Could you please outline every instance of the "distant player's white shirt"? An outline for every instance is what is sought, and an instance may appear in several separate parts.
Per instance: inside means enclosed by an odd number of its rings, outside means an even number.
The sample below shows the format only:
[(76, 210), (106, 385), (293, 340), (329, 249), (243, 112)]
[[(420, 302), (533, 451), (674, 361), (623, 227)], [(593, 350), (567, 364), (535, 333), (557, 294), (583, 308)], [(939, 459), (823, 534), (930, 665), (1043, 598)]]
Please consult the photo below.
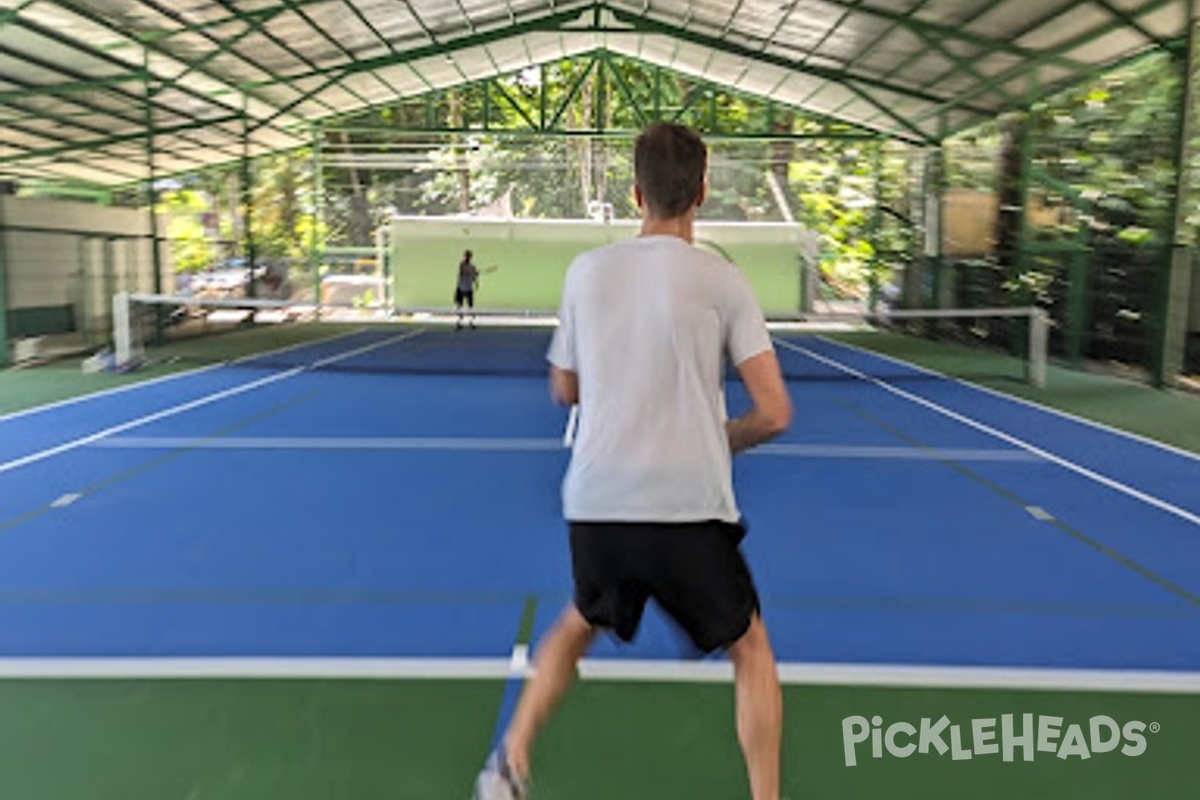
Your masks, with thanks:
[(674, 236), (648, 236), (620, 242), (580, 254), (571, 264), (564, 283), (560, 320), (547, 355), (552, 364), (579, 374), (579, 426), (563, 488), (564, 514), (568, 520), (685, 522), (715, 519), (736, 522), (740, 515), (733, 492), (731, 455), (727, 438), (722, 390), (724, 357), (735, 365), (773, 347), (760, 306), (746, 277), (729, 263)]

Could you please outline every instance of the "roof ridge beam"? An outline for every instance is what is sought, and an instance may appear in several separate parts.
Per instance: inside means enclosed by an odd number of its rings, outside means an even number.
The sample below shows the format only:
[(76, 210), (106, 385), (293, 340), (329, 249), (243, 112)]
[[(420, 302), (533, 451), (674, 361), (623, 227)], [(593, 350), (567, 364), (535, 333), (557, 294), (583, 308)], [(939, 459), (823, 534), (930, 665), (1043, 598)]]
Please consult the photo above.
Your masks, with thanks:
[[(949, 102), (950, 98), (940, 96), (862, 75), (846, 74), (840, 71), (813, 66), (802, 66), (790, 59), (753, 50), (744, 46), (722, 41), (700, 34), (681, 30), (656, 20), (609, 9), (619, 21), (628, 22), (643, 32), (650, 32), (714, 49), (736, 56), (835, 82), (854, 80), (857, 84), (938, 105)], [(990, 118), (994, 113), (991, 108), (964, 106), (964, 110)]]
[(322, 83), (279, 109), (272, 115), (256, 122), (252, 132), (268, 125), (350, 75), (393, 66), (403, 65), (425, 58), (438, 56), (449, 57), (460, 50), (518, 37), (526, 33), (582, 30), (586, 29), (564, 27), (570, 23), (576, 22), (590, 10), (590, 6), (584, 8), (576, 7), (507, 27), (500, 27), (473, 35), (451, 39), (394, 54), (356, 62), (339, 69), (281, 77), (276, 81), (247, 84), (245, 88), (296, 82), (315, 77), (326, 77)]

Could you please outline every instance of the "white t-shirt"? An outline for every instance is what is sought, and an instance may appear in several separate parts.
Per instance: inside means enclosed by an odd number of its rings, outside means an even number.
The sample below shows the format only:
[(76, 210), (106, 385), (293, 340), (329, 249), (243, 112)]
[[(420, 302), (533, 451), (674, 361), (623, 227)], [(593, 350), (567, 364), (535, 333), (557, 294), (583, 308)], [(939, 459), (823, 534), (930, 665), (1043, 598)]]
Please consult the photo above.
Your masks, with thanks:
[(559, 324), (547, 355), (551, 364), (579, 374), (579, 425), (563, 487), (564, 514), (568, 520), (684, 522), (717, 519), (736, 523), (740, 515), (733, 492), (731, 455), (726, 432), (723, 396), (724, 358), (735, 365), (773, 347), (760, 306), (746, 277), (731, 264), (674, 236), (644, 236), (584, 252), (573, 261), (565, 278)]

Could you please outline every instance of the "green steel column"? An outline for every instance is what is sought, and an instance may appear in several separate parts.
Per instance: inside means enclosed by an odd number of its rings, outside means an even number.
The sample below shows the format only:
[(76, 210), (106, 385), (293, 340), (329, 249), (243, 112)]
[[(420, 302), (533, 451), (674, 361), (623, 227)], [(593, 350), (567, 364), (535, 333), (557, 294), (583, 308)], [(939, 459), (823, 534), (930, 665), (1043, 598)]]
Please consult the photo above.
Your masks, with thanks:
[(319, 317), (321, 308), (321, 240), (323, 229), (323, 175), (322, 152), (323, 130), (318, 126), (314, 128), (312, 151), (312, 217), (310, 235), (310, 258), (314, 294), (313, 301)]
[(75, 280), (76, 296), (76, 301), (79, 312), (76, 323), (85, 345), (89, 347), (92, 343), (92, 329), (93, 323), (90, 302), (90, 295), (88, 283), (89, 273), (87, 266), (89, 260), (88, 251), (91, 238), (85, 235), (80, 235), (76, 240), (76, 258), (77, 268), (72, 276)]
[[(1007, 276), (1011, 279), (1023, 277), (1031, 270), (1031, 228), (1029, 212), (1029, 192), (1033, 160), (1034, 142), (1034, 104), (1040, 93), (1040, 70), (1035, 68), (1030, 76), (1028, 90), (1029, 96), (1022, 126), (1022, 137), (1020, 145), (1020, 171), (1018, 183), (1020, 213), (1018, 225), (1017, 251), (1013, 260), (1016, 275)], [(1012, 352), (1019, 355), (1027, 351), (1029, 344), (1027, 332), (1023, 327), (1012, 338)], [(1025, 281), (1018, 281), (1023, 286), (1015, 306), (1029, 306), (1033, 304), (1033, 298)]]
[(546, 68), (545, 63), (539, 67), (539, 116), (538, 131), (545, 131), (547, 123), (547, 109), (548, 103), (546, 87), (547, 83)]
[(1068, 256), (1068, 286), (1064, 348), (1066, 357), (1072, 366), (1078, 366), (1082, 358), (1086, 325), (1086, 314), (1087, 278), (1086, 251), (1072, 249)]
[(869, 308), (872, 313), (876, 311), (879, 293), (879, 266), (880, 236), (882, 217), (882, 166), (884, 143), (883, 139), (876, 139), (873, 153), (874, 201), (869, 230), (869, 239), (872, 251), (868, 274), (869, 298)]
[(662, 90), (661, 82), (662, 76), (662, 68), (656, 65), (653, 69), (653, 119), (656, 121), (661, 119), (662, 115), (662, 98), (661, 94)]
[[(941, 306), (941, 291), (944, 278), (942, 274), (942, 212), (944, 176), (944, 150), (940, 145), (929, 153), (926, 160), (924, 182), (924, 220), (925, 238), (922, 262), (917, 289), (919, 294), (915, 308), (936, 308)], [(926, 275), (931, 276), (931, 290), (927, 293), (925, 287)]]
[(243, 205), (245, 254), (246, 254), (248, 275), (247, 296), (254, 299), (257, 294), (256, 289), (255, 266), (256, 257), (254, 237), (252, 227), (252, 174), (249, 150), (249, 120), (245, 110), (245, 102), (243, 102), (243, 113), (242, 118), (243, 124), (241, 170), (241, 189)]
[(1166, 255), (1162, 273), (1156, 283), (1154, 340), (1152, 348), (1153, 385), (1161, 388), (1171, 383), (1183, 369), (1189, 314), (1194, 237), (1187, 219), (1190, 209), (1187, 201), (1190, 192), (1189, 165), (1193, 127), (1194, 62), (1196, 50), (1196, 0), (1183, 0), (1186, 11), (1187, 33), (1182, 51), (1172, 54), (1180, 73), (1180, 98), (1174, 143), (1175, 151), (1175, 181), (1169, 251)]
[[(145, 117), (147, 132), (146, 144), (147, 174), (147, 197), (149, 209), (150, 237), (154, 294), (163, 295), (162, 276), (162, 267), (157, 212), (157, 196), (155, 162), (155, 132), (153, 106), (154, 89), (149, 66), (149, 49), (144, 47), (143, 62), (145, 85)], [(155, 317), (154, 342), (161, 344), (164, 338), (165, 318), (165, 308), (160, 304), (155, 305)]]
[(608, 60), (607, 51), (602, 51), (596, 62), (595, 91), (595, 102), (593, 106), (594, 115), (593, 128), (601, 133), (605, 132), (606, 101), (607, 85), (605, 68)]
[(482, 125), (485, 132), (490, 130), (491, 116), (491, 100), (492, 88), (495, 81), (491, 79), (487, 79), (482, 82), (483, 94), (483, 120)]
[[(115, 239), (109, 235), (103, 238), (102, 243), (103, 277), (103, 284), (105, 288), (103, 295), (106, 300), (105, 307), (111, 309), (112, 301), (118, 290), (116, 271)], [(112, 337), (113, 324), (109, 324), (107, 332), (108, 339)]]
[(7, 273), (7, 227), (5, 223), (6, 197), (0, 195), (0, 369), (8, 367), (11, 363), (9, 345), (8, 322)]
[(1020, 198), (1020, 211), (1017, 250), (1014, 261), (1018, 274), (1023, 274), (1029, 270), (1030, 240), (1029, 193), (1033, 157), (1034, 122), (1033, 101), (1039, 91), (1040, 83), (1036, 69), (1030, 79), (1030, 99), (1024, 116), (1022, 137), (1020, 145), (1020, 172), (1018, 186)]
[(952, 299), (954, 287), (953, 275), (946, 261), (945, 252), (946, 235), (944, 230), (945, 216), (945, 197), (947, 186), (947, 158), (945, 143), (947, 137), (948, 123), (947, 115), (943, 112), (939, 117), (938, 148), (934, 177), (936, 226), (937, 232), (934, 261), (935, 278), (933, 304), (937, 309), (953, 307)]
[(907, 309), (919, 309), (924, 307), (923, 290), (925, 262), (929, 247), (928, 217), (929, 175), (928, 162), (930, 157), (927, 150), (919, 165), (920, 175), (920, 196), (914, 203), (914, 208), (919, 209), (915, 215), (919, 221), (918, 235), (913, 237), (911, 258), (905, 272), (903, 291), (903, 307)]
[[(1064, 345), (1065, 355), (1072, 366), (1078, 366), (1082, 360), (1090, 339), (1092, 322), (1089, 301), (1093, 294), (1094, 270), (1090, 261), (1092, 252), (1090, 227), (1087, 221), (1081, 219), (1074, 237), (1069, 248), (1067, 300)], [(1095, 207), (1073, 192), (1067, 193), (1081, 213), (1091, 217)]]

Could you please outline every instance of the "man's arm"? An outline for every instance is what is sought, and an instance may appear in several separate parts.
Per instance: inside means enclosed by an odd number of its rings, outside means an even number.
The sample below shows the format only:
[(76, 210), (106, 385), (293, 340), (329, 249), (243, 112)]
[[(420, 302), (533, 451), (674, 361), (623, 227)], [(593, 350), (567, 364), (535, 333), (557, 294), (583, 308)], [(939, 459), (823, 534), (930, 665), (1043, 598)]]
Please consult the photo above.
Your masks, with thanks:
[(748, 390), (752, 405), (751, 409), (742, 417), (727, 421), (726, 428), (732, 452), (737, 453), (751, 448), (776, 437), (789, 427), (792, 415), (792, 407), (775, 352), (765, 351), (742, 362), (737, 368), (742, 381)]
[(576, 372), (562, 369), (552, 365), (550, 372), (551, 395), (556, 403), (568, 406), (578, 404), (578, 376)]

